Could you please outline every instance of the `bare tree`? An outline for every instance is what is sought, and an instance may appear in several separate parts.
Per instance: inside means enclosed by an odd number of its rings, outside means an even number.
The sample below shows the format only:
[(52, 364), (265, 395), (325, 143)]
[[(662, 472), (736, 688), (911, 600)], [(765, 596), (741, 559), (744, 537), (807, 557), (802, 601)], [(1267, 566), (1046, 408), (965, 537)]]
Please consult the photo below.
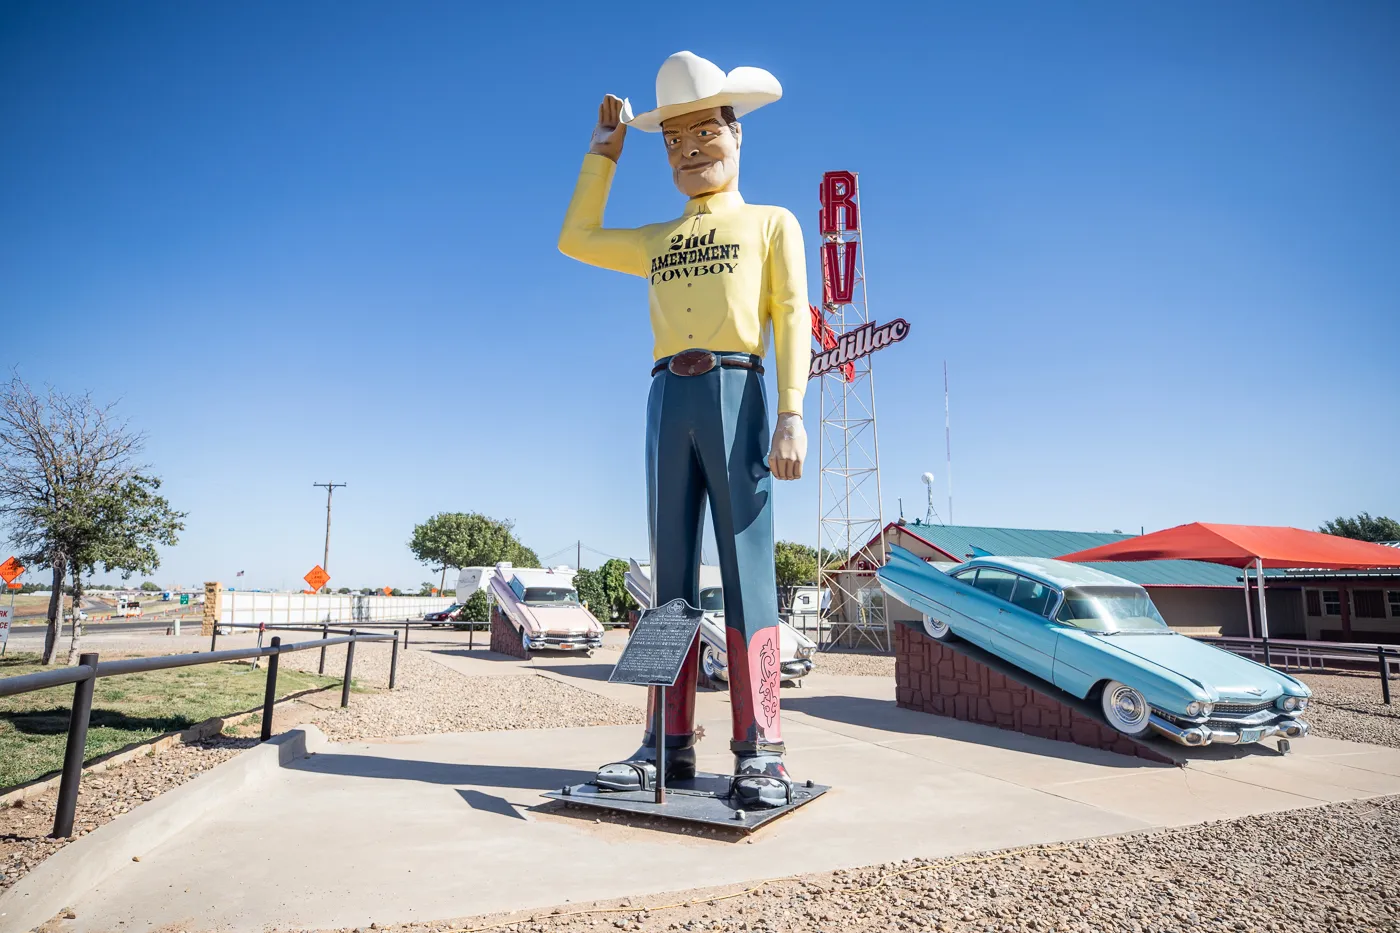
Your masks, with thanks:
[(160, 482), (142, 472), (147, 468), (135, 460), (146, 438), (114, 415), (114, 405), (99, 406), (89, 395), (66, 395), (49, 386), (42, 396), (15, 374), (0, 389), (0, 521), (26, 564), (52, 571), (53, 589), (48, 610), (43, 659), (47, 665), (55, 661), (61, 622), (63, 581), (71, 568), (75, 587), (73, 610), (75, 625), (80, 604), (81, 574), (100, 562), (112, 569), (141, 569), (158, 563), (152, 541), (173, 544), (181, 515), (170, 510), (166, 501), (153, 493)]

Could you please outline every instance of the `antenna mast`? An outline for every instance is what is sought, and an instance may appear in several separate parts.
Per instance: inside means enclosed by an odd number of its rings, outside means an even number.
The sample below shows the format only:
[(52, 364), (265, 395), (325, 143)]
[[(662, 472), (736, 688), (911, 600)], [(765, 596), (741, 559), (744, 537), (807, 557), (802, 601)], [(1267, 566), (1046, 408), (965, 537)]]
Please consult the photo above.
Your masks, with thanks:
[[(944, 366), (945, 400), (945, 434), (946, 468), (948, 498), (949, 524), (953, 523), (951, 452), (950, 429), (950, 420), (948, 374), (948, 367), (945, 359)], [(932, 495), (932, 490), (930, 486), (930, 502)]]

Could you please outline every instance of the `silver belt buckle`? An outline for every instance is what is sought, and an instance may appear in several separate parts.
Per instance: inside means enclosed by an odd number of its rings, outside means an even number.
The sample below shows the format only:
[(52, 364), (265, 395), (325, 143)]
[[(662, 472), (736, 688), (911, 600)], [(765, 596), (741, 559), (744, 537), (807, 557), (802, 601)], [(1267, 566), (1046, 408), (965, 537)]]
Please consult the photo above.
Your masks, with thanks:
[(693, 349), (674, 355), (667, 364), (669, 372), (679, 376), (694, 376), (706, 373), (719, 366), (719, 355), (711, 351)]

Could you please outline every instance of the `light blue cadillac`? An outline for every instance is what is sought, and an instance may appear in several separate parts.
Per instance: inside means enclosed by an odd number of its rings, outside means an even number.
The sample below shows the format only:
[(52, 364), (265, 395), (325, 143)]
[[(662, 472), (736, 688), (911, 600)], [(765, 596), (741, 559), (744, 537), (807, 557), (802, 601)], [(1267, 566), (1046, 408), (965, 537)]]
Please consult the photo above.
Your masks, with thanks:
[(1186, 746), (1253, 743), (1272, 736), (1291, 738), (1307, 735), (1309, 724), (1299, 717), (1312, 693), (1306, 685), (1285, 674), (1170, 630), (1142, 586), (1093, 568), (1051, 559), (1016, 557), (978, 557), (942, 572), (902, 547), (891, 547), (890, 560), (877, 574), (883, 590), (923, 614), (925, 631), (933, 640), (946, 641), (961, 637), (1079, 698), (1097, 701), (1109, 726), (1135, 737), (1152, 730)]

